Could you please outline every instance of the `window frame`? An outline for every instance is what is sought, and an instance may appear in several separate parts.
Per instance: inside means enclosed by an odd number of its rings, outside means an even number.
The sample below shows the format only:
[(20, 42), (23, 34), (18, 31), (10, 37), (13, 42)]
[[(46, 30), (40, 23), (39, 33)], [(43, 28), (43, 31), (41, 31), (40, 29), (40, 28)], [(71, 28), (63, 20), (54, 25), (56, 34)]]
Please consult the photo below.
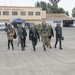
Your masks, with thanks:
[[(40, 16), (40, 12), (38, 11), (39, 12), (35, 12), (36, 17), (37, 16)], [(39, 13), (39, 14), (38, 15), (38, 13)]]
[[(16, 11), (12, 11), (12, 14), (14, 16), (18, 15), (18, 12)], [(13, 14), (15, 12), (17, 14)]]
[(25, 11), (21, 11), (20, 14), (22, 16), (26, 15), (26, 12)]
[(9, 11), (3, 11), (3, 15), (9, 15)]
[[(33, 11), (29, 11), (28, 14), (29, 16), (33, 16), (34, 14), (34, 12)], [(31, 13), (32, 13), (32, 14), (31, 15)]]

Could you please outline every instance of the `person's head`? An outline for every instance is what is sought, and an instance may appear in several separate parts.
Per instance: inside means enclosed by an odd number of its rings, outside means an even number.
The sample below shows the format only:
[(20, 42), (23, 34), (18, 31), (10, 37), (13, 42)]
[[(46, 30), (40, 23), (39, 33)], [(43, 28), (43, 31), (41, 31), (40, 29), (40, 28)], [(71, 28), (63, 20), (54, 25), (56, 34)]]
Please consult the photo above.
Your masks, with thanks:
[(36, 28), (36, 25), (34, 25), (34, 28)]
[(12, 28), (11, 24), (8, 24), (8, 28)]
[(41, 25), (46, 26), (46, 23), (44, 22), (41, 23), (43, 24)]
[(33, 26), (32, 24), (31, 29), (34, 29), (34, 25)]
[(52, 27), (50, 23), (48, 26), (48, 27)]
[(25, 23), (23, 23), (21, 24), (23, 28), (25, 27)]
[(17, 23), (17, 27), (20, 27), (19, 23), (18, 25)]
[(19, 27), (22, 28), (22, 25), (20, 23)]
[(57, 24), (57, 27), (61, 27), (61, 25), (59, 24)]

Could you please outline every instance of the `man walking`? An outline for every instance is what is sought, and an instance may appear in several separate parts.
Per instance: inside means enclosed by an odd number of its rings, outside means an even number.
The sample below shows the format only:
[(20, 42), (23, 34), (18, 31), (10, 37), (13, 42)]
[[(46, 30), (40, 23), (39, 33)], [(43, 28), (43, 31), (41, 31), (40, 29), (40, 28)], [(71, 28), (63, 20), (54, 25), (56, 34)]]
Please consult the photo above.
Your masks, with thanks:
[(32, 44), (34, 51), (36, 51), (35, 47), (37, 44), (37, 40), (38, 34), (37, 29), (33, 26), (32, 26), (29, 31), (29, 40), (33, 41), (32, 42)]
[(8, 26), (7, 34), (8, 40), (8, 51), (10, 48), (10, 44), (11, 42), (12, 50), (14, 50), (13, 40), (14, 38), (13, 39), (14, 33), (14, 28), (12, 28), (12, 27), (9, 23)]
[(61, 51), (62, 49), (62, 44), (61, 46), (62, 36), (62, 29), (60, 25), (61, 24), (57, 24), (57, 26), (55, 28), (56, 34), (56, 38), (55, 47), (55, 49), (58, 42), (59, 40), (59, 47)]
[(25, 28), (22, 27), (22, 24), (20, 27), (20, 31), (19, 32), (20, 34), (21, 46), (23, 52), (25, 49), (25, 44), (27, 33), (25, 29)]
[(47, 27), (45, 22), (42, 23), (41, 31), (39, 32), (41, 32), (41, 36), (43, 44), (44, 51), (46, 51), (46, 46), (45, 48), (46, 44), (48, 47), (48, 41), (49, 31)]

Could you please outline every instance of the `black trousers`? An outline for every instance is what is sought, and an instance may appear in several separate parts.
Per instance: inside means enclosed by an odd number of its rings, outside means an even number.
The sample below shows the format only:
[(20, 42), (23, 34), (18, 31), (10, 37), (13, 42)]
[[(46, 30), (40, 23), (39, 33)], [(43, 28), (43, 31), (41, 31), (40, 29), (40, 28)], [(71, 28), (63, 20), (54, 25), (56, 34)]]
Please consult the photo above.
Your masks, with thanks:
[(9, 40), (8, 38), (8, 48), (10, 48), (10, 42), (13, 50), (14, 47), (13, 44), (13, 40)]
[(24, 49), (25, 47), (26, 38), (21, 38), (21, 48)]
[(37, 46), (37, 41), (35, 40), (33, 41), (32, 39), (32, 44), (34, 51), (35, 49), (36, 44)]
[(56, 39), (55, 46), (55, 48), (59, 40), (59, 48), (62, 48), (62, 43), (61, 45), (62, 37), (60, 35), (56, 35)]

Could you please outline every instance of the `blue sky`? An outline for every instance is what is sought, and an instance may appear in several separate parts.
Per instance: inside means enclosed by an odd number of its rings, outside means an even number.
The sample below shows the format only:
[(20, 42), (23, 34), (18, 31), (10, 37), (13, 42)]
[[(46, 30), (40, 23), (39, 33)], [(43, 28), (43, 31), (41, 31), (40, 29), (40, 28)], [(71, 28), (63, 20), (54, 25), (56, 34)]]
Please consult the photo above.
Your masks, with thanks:
[[(12, 6), (35, 6), (35, 2), (39, 1), (43, 1), (51, 3), (48, 1), (50, 0), (0, 0), (0, 6), (7, 6), (11, 5)], [(64, 8), (67, 12), (68, 10), (71, 16), (72, 11), (71, 13), (72, 10), (75, 6), (75, 1), (73, 0), (60, 0), (59, 5), (58, 3), (58, 7), (61, 7)]]

